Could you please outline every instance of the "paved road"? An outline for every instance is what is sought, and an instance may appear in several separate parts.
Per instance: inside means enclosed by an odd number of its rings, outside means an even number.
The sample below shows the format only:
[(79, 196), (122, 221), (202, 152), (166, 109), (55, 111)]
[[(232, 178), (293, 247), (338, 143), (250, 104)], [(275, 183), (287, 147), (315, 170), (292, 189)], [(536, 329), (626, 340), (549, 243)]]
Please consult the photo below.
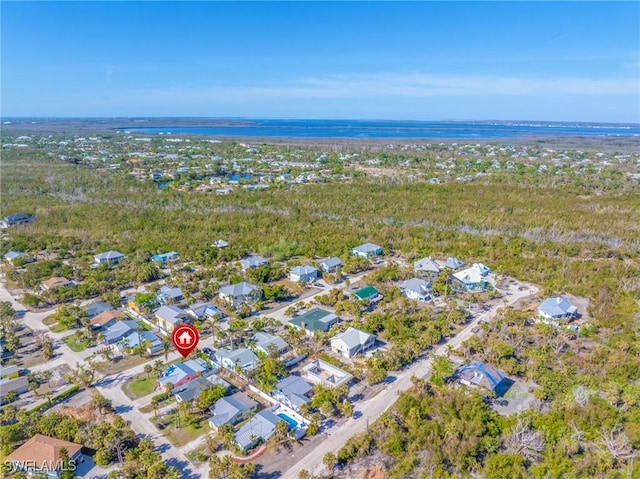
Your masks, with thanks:
[[(121, 373), (105, 377), (100, 377), (96, 382), (95, 388), (105, 397), (111, 400), (115, 411), (128, 421), (135, 432), (152, 438), (157, 448), (165, 462), (178, 468), (183, 479), (190, 479), (203, 478), (207, 476), (207, 465), (205, 464), (199, 469), (195, 469), (185, 456), (166, 439), (151, 422), (148, 417), (137, 410), (140, 405), (137, 401), (131, 401), (124, 393), (121, 388), (122, 384), (129, 378), (137, 375), (144, 374), (144, 363)], [(50, 337), (55, 338), (56, 346), (55, 352), (57, 356), (51, 361), (29, 369), (36, 371), (66, 364), (73, 368), (79, 363), (83, 364), (86, 358), (93, 354), (91, 350), (78, 353), (74, 352), (60, 340), (66, 335), (59, 333), (53, 333), (42, 323), (43, 319), (51, 315), (54, 311), (40, 312), (35, 313), (27, 311), (25, 307), (14, 299), (7, 290), (4, 283), (0, 283), (0, 301), (10, 301), (15, 311), (26, 311), (20, 321), (34, 331), (45, 331)], [(169, 361), (179, 358), (178, 352), (171, 352), (168, 357)], [(203, 341), (203, 345), (213, 341), (210, 337)]]
[[(362, 415), (356, 419), (352, 418), (345, 422), (328, 430), (328, 437), (281, 476), (284, 479), (297, 479), (299, 470), (305, 469), (314, 474), (326, 473), (322, 459), (327, 452), (337, 453), (351, 436), (366, 431), (367, 424), (372, 424), (380, 415), (394, 404), (399, 394), (411, 388), (411, 376), (424, 377), (431, 374), (431, 357), (416, 361), (412, 366), (405, 370), (395, 374), (395, 380), (384, 390), (369, 400), (354, 404), (356, 411), (360, 411)], [(488, 321), (495, 315), (498, 308), (502, 307), (504, 303), (500, 302), (492, 308), (477, 317), (462, 331), (446, 343), (438, 347), (434, 352), (438, 355), (443, 355), (447, 353), (447, 347), (457, 348), (460, 344), (475, 334), (472, 330), (482, 321)], [(537, 287), (530, 285), (524, 285), (529, 288), (518, 292), (518, 284), (509, 286), (510, 295), (505, 297), (510, 305), (525, 297), (537, 293)]]

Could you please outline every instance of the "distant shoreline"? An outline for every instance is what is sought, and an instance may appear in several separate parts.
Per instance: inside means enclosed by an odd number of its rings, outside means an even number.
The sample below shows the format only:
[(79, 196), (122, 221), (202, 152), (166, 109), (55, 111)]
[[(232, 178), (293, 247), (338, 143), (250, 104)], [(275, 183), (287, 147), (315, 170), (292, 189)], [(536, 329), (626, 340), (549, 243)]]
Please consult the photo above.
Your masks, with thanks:
[[(441, 126), (452, 130), (471, 125), (482, 131), (490, 131), (492, 126), (498, 129), (520, 129), (541, 130), (545, 127), (578, 129), (587, 128), (594, 133), (583, 135), (578, 134), (564, 135), (557, 133), (547, 135), (545, 131), (528, 134), (525, 130), (518, 136), (496, 136), (492, 137), (453, 135), (447, 137), (391, 136), (360, 137), (354, 136), (316, 136), (253, 134), (234, 134), (230, 131), (216, 135), (194, 134), (189, 132), (170, 134), (165, 137), (186, 137), (198, 139), (213, 138), (223, 141), (242, 141), (255, 143), (303, 145), (359, 145), (449, 143), (458, 142), (488, 144), (511, 144), (590, 149), (623, 150), (636, 149), (639, 141), (638, 136), (633, 136), (640, 125), (621, 123), (612, 124), (598, 123), (514, 121), (460, 121), (438, 122), (403, 121), (329, 120), (264, 120), (196, 118), (153, 118), (144, 120), (128, 118), (104, 118), (3, 119), (1, 127), (2, 135), (11, 134), (87, 135), (92, 134), (112, 135), (129, 130), (130, 134), (159, 136), (157, 132), (149, 133), (137, 129), (150, 128), (167, 130), (179, 128), (197, 129), (214, 128), (219, 130), (239, 128), (257, 130), (266, 128), (258, 121), (269, 122), (267, 128), (281, 128), (281, 124), (313, 128), (323, 124), (348, 125), (344, 128), (354, 127), (364, 129), (402, 128), (407, 130)], [(604, 136), (597, 133), (615, 128), (621, 136)], [(624, 134), (627, 130), (633, 133)]]

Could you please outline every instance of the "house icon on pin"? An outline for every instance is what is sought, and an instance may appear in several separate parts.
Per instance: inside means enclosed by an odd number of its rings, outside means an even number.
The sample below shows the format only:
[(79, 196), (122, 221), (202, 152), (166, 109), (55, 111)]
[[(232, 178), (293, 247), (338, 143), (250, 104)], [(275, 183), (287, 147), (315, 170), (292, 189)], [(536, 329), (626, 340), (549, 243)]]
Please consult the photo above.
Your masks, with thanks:
[(184, 331), (183, 333), (178, 336), (178, 342), (182, 345), (189, 345), (192, 343), (193, 339), (191, 335), (188, 331)]

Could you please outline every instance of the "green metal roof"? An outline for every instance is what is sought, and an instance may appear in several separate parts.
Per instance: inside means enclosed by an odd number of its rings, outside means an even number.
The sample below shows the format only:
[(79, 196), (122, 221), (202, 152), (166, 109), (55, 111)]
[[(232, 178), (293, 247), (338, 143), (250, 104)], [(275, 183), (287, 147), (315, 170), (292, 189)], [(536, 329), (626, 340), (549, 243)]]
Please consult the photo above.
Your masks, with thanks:
[(378, 290), (375, 287), (371, 286), (367, 286), (358, 290), (353, 293), (358, 299), (363, 300), (367, 299), (371, 299), (375, 297), (379, 294)]
[(304, 321), (306, 329), (314, 331), (319, 330), (326, 331), (326, 323), (322, 322), (321, 319), (327, 316), (333, 314), (321, 308), (314, 308), (299, 316), (294, 317), (290, 321), (290, 323), (300, 327)]

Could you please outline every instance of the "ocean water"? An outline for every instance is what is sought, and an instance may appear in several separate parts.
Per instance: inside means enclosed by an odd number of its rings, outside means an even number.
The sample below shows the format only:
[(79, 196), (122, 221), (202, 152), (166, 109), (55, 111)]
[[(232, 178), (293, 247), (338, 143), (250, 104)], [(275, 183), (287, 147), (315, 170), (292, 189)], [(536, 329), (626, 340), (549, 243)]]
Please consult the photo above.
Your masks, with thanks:
[(120, 128), (119, 131), (166, 135), (201, 135), (217, 137), (263, 137), (302, 138), (409, 139), (513, 139), (535, 137), (640, 137), (640, 124), (602, 124), (539, 122), (455, 122), (334, 120), (203, 120), (202, 124), (211, 123), (207, 126), (187, 127), (181, 126)]

